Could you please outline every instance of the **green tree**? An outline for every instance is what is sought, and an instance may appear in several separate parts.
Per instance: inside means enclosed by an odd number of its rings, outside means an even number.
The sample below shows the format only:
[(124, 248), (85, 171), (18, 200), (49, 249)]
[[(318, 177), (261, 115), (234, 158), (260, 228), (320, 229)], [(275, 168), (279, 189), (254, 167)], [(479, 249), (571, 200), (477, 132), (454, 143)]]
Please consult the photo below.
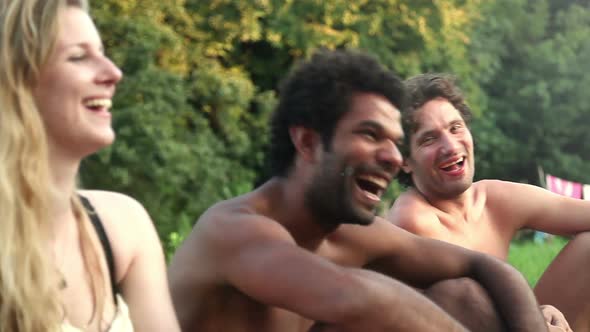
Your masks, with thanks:
[[(92, 14), (98, 23), (108, 53), (123, 70), (126, 76), (119, 86), (113, 111), (117, 140), (114, 146), (87, 160), (82, 167), (82, 181), (85, 186), (121, 191), (132, 195), (144, 204), (154, 219), (161, 237), (170, 253), (187, 233), (198, 216), (208, 207), (216, 202), (251, 190), (256, 179), (264, 176), (264, 153), (267, 147), (268, 118), (275, 104), (278, 83), (296, 62), (307, 57), (318, 48), (359, 48), (375, 55), (387, 66), (404, 77), (425, 71), (448, 71), (460, 76), (471, 99), (480, 104), (485, 99), (474, 71), (481, 71), (491, 81), (499, 64), (485, 54), (491, 50), (486, 43), (472, 38), (483, 20), (480, 6), (494, 7), (481, 0), (412, 1), (406, 0), (247, 0), (173, 0), (162, 2), (143, 0), (105, 0), (94, 4)], [(393, 187), (387, 198), (392, 200), (401, 188)]]
[[(583, 142), (590, 137), (583, 124), (590, 116), (587, 106), (590, 98), (583, 87), (590, 82), (585, 72), (590, 69), (590, 10), (587, 4), (581, 5), (573, 1), (530, 1), (510, 4), (514, 20), (511, 27), (503, 36), (505, 50), (500, 58), (498, 70), (482, 85), (489, 98), (489, 108), (485, 114), (489, 128), (492, 124), (499, 133), (486, 137), (484, 132), (479, 138), (487, 149), (479, 152), (481, 160), (504, 160), (501, 164), (487, 168), (481, 175), (485, 177), (496, 177), (538, 183), (537, 166), (542, 166), (547, 172), (573, 180), (586, 182), (590, 181), (590, 165), (586, 157), (590, 151)], [(502, 148), (491, 148), (499, 138), (504, 141)]]

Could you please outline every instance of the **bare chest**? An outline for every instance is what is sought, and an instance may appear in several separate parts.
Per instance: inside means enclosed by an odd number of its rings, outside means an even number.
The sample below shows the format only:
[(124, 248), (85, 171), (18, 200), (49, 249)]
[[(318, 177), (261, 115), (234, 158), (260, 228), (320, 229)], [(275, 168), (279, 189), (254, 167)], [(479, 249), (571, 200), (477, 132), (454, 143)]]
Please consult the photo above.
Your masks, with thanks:
[(435, 229), (436, 238), (472, 250), (486, 253), (504, 260), (507, 258), (511, 235), (501, 229), (500, 223), (491, 216), (488, 212), (483, 209), (472, 215), (467, 220), (453, 217), (448, 215), (442, 214), (438, 216), (438, 224), (434, 225)]

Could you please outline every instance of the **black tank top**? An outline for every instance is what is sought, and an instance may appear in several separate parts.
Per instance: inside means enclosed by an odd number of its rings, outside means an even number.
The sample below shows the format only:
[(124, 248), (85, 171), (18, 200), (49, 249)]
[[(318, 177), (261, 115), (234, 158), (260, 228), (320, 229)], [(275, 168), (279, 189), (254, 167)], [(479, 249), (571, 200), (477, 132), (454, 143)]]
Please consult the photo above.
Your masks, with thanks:
[(86, 197), (79, 195), (80, 199), (93, 226), (97, 234), (104, 252), (109, 272), (110, 281), (113, 297), (116, 305), (117, 303), (117, 299), (116, 295), (119, 291), (118, 287), (115, 281), (115, 273), (114, 258), (110, 242), (100, 219), (94, 208), (90, 202)]

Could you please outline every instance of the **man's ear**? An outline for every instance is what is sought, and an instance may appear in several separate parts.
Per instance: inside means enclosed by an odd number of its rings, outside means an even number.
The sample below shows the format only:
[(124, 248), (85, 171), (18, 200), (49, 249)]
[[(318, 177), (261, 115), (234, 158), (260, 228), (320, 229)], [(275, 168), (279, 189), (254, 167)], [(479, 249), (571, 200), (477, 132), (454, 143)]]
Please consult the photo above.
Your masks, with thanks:
[(289, 132), (291, 140), (298, 154), (304, 160), (309, 162), (313, 162), (317, 157), (316, 152), (317, 154), (318, 147), (321, 147), (321, 138), (319, 134), (315, 130), (308, 128), (300, 126), (294, 126), (289, 128)]

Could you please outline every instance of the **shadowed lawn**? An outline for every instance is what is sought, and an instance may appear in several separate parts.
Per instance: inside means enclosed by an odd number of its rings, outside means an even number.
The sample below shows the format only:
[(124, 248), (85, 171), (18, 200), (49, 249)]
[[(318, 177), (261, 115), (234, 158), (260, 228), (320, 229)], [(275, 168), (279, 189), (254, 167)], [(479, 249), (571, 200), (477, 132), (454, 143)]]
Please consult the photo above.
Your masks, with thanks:
[(542, 243), (536, 243), (531, 240), (525, 240), (513, 241), (511, 245), (508, 259), (510, 263), (520, 271), (526, 278), (531, 286), (534, 286), (546, 268), (563, 247), (567, 244), (567, 239), (560, 237), (553, 237)]

